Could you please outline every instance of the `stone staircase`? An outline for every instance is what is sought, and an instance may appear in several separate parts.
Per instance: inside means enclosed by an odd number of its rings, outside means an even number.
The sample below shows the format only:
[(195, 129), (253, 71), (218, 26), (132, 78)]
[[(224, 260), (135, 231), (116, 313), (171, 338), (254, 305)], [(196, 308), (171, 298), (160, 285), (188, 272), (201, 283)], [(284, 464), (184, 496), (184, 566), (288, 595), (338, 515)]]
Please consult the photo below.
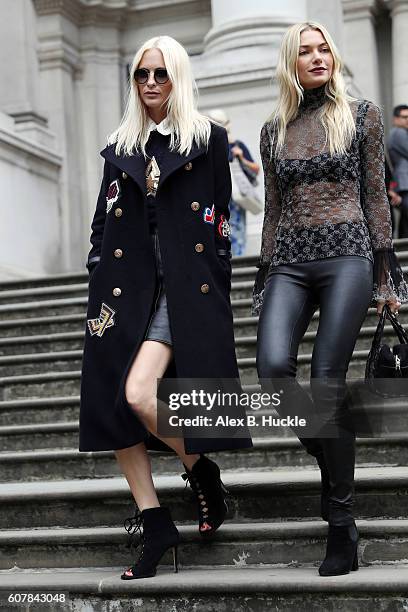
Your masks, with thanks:
[[(179, 575), (172, 572), (168, 554), (155, 579), (124, 582), (118, 576), (130, 562), (122, 520), (133, 513), (133, 504), (126, 483), (120, 475), (112, 452), (84, 453), (77, 452), (80, 370), (87, 295), (87, 276), (81, 273), (0, 284), (0, 609), (13, 610), (6, 598), (7, 593), (55, 590), (67, 593), (67, 602), (20, 609), (115, 612), (119, 610), (188, 611), (342, 610), (347, 611), (373, 610), (408, 610), (408, 401), (401, 399), (386, 402), (386, 419), (377, 400), (369, 406), (378, 436), (357, 439), (356, 512), (361, 537), (359, 547), (360, 570), (345, 577), (320, 578), (316, 568), (323, 557), (327, 525), (319, 519), (319, 481), (317, 468), (288, 429), (253, 429), (254, 449), (213, 455), (223, 470), (223, 479), (230, 493), (228, 521), (210, 542), (202, 542), (197, 530), (194, 507), (184, 489), (179, 462), (173, 455), (155, 454), (152, 458), (155, 480), (162, 504), (169, 506), (182, 534)], [(257, 319), (250, 315), (251, 293), (255, 271), (255, 258), (245, 257), (233, 261), (232, 301), (235, 319), (236, 346), (242, 380), (247, 390), (256, 390), (255, 348)], [(350, 365), (350, 377), (361, 377), (377, 320), (374, 309), (369, 310)], [(300, 347), (299, 368), (301, 377), (307, 377), (318, 320), (315, 316)], [(395, 242), (401, 262), (408, 273), (408, 240)], [(408, 325), (408, 305), (401, 308), (400, 320)]]

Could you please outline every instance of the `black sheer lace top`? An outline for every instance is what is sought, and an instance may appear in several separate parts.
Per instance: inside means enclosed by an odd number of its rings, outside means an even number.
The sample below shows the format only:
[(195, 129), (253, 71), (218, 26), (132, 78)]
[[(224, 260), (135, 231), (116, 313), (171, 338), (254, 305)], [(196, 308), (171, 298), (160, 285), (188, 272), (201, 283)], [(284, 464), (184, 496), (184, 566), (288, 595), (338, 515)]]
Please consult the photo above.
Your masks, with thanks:
[(395, 296), (402, 302), (408, 301), (408, 288), (393, 249), (390, 208), (386, 193), (384, 174), (383, 124), (380, 109), (371, 102), (358, 100), (349, 103), (356, 125), (356, 135), (347, 153), (331, 155), (319, 115), (326, 98), (324, 87), (306, 91), (297, 116), (288, 126), (284, 145), (279, 155), (271, 154), (271, 124), (266, 122), (261, 131), (260, 147), (265, 179), (265, 210), (259, 268), (254, 289), (253, 314), (259, 314), (263, 300), (263, 288), (269, 267), (281, 264), (306, 262), (331, 257), (350, 255), (368, 258), (374, 265), (373, 300), (388, 299)]

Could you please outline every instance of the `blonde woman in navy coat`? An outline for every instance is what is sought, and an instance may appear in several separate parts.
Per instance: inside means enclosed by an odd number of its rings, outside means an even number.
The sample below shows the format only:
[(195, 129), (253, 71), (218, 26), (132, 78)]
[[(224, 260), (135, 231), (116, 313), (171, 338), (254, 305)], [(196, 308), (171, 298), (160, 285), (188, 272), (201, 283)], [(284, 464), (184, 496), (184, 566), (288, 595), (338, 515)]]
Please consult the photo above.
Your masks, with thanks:
[(101, 153), (105, 160), (103, 179), (92, 226), (91, 249), (88, 260), (90, 275), (87, 329), (82, 374), (80, 424), (80, 451), (113, 450), (139, 509), (131, 528), (143, 526), (142, 549), (137, 562), (122, 575), (122, 580), (154, 576), (160, 558), (168, 548), (173, 548), (176, 570), (178, 533), (167, 508), (160, 507), (153, 483), (147, 449), (164, 442), (180, 457), (197, 500), (199, 511), (199, 531), (204, 536), (211, 535), (224, 521), (227, 509), (218, 465), (200, 453), (251, 446), (249, 438), (198, 439), (177, 437), (161, 439), (157, 431), (156, 393), (157, 379), (170, 375), (182, 378), (238, 378), (234, 341), (232, 313), (229, 294), (231, 277), (228, 204), (231, 192), (227, 136), (224, 129), (212, 123), (195, 109), (190, 61), (184, 48), (172, 38), (165, 36), (148, 40), (136, 54), (131, 68), (129, 98), (120, 126), (110, 137), (108, 146)]

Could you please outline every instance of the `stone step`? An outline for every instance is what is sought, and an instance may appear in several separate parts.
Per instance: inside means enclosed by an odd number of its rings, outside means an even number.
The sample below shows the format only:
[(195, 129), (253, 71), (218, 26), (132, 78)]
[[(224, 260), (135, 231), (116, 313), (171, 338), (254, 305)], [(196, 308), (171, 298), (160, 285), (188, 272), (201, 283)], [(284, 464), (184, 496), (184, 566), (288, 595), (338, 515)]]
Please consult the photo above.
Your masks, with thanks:
[(82, 350), (83, 347), (85, 334), (84, 329), (81, 331), (68, 331), (60, 333), (54, 333), (34, 335), (0, 338), (0, 356), (6, 356), (26, 354), (30, 354), (35, 349), (35, 354), (70, 351), (75, 350)]
[[(47, 287), (35, 287), (28, 289), (19, 289), (8, 291), (0, 291), (0, 305), (3, 311), (14, 310), (17, 312), (24, 310), (37, 309), (47, 309), (51, 306), (50, 302), (56, 302), (55, 307), (61, 306), (67, 306), (69, 302), (76, 304), (81, 297), (87, 303), (88, 291), (88, 283), (81, 283), (74, 285), (58, 285)], [(244, 280), (236, 281), (232, 280), (231, 291), (231, 299), (236, 299), (251, 296), (254, 282), (254, 278), (251, 273)], [(63, 301), (68, 303), (63, 305)]]
[[(40, 380), (40, 376), (48, 376), (47, 371), (52, 370), (54, 374), (80, 370), (82, 362), (82, 350), (68, 350), (64, 351), (43, 352), (0, 356), (0, 385), (13, 384), (13, 380), (25, 375), (39, 375), (38, 380)], [(255, 356), (256, 339), (252, 338), (249, 342), (238, 344), (237, 349), (241, 346), (252, 349), (249, 357), (238, 357), (238, 363), (242, 384), (253, 384), (257, 382), (256, 360)], [(350, 377), (357, 378), (364, 376), (365, 364), (369, 353), (368, 348), (363, 350), (355, 350), (351, 359), (348, 373)], [(298, 355), (298, 377), (303, 378), (308, 377), (312, 356), (311, 352)], [(306, 347), (312, 349), (313, 344), (309, 343)], [(0, 399), (10, 399), (6, 395), (2, 398), (0, 394)]]
[(0, 465), (11, 460), (8, 454), (12, 455), (17, 461), (25, 457), (29, 460), (34, 459), (37, 451), (53, 449), (63, 450), (78, 448), (79, 420), (52, 422), (27, 422), (31, 417), (32, 413), (28, 407), (25, 413), (25, 424), (0, 426), (0, 456), (1, 458)]
[(245, 612), (250, 611), (263, 612), (267, 610), (326, 612), (332, 609), (341, 612), (394, 612), (405, 610), (408, 604), (408, 566), (403, 564), (392, 566), (382, 565), (366, 567), (349, 575), (329, 578), (319, 576), (316, 567), (259, 567), (213, 568), (212, 565), (189, 569), (175, 574), (170, 568), (162, 567), (154, 579), (122, 581), (120, 575), (124, 568), (122, 563), (118, 568), (61, 569), (51, 572), (47, 570), (6, 571), (0, 573), (0, 589), (6, 593), (17, 593), (39, 591), (45, 593), (52, 591), (66, 594), (65, 603), (53, 603), (53, 612), (65, 612), (80, 611), (115, 612), (139, 609), (145, 612), (161, 612), (189, 610), (212, 612), (228, 611)]
[[(35, 353), (59, 352), (83, 349), (85, 333), (83, 324), (81, 331), (68, 331), (16, 336), (0, 337), (0, 356), (27, 354), (31, 353), (35, 347)], [(254, 356), (256, 354), (257, 332), (257, 321), (255, 317), (236, 319), (235, 324), (236, 351), (238, 357)], [(370, 349), (373, 338), (377, 325), (369, 325), (372, 321), (371, 315), (364, 324), (357, 340), (356, 349)], [(300, 353), (312, 352), (317, 330), (311, 328), (305, 335), (299, 347)], [(384, 334), (391, 341), (395, 333), (391, 325), (385, 325)], [(401, 315), (400, 320), (402, 324), (408, 319), (408, 306)]]
[[(38, 405), (30, 406), (26, 408), (22, 422), (0, 426), (0, 447), (2, 451), (16, 453), (55, 449), (72, 449), (77, 448), (79, 429), (79, 400), (72, 402), (67, 406), (72, 412), (76, 418), (71, 420), (64, 420), (52, 421), (52, 417), (60, 417), (61, 409), (67, 402), (62, 402), (58, 398), (50, 406), (42, 421), (38, 419)], [(372, 440), (377, 437), (382, 440), (381, 444), (403, 444), (408, 431), (408, 417), (406, 409), (406, 401), (402, 400), (398, 403), (385, 405), (365, 404), (363, 411), (357, 406), (351, 405), (350, 409), (355, 421), (356, 433), (361, 439), (363, 445), (377, 444), (381, 441)], [(249, 429), (253, 438), (257, 440), (268, 448), (269, 439), (274, 440), (278, 450), (286, 439), (298, 439), (291, 427), (279, 423), (279, 414), (274, 410), (269, 409), (261, 410), (253, 410), (248, 407), (247, 412)], [(359, 418), (363, 412), (365, 419), (363, 424)], [(396, 461), (395, 454), (390, 460), (393, 465)], [(46, 410), (44, 405), (40, 409)]]
[[(327, 524), (322, 521), (294, 521), (274, 523), (225, 523), (209, 542), (203, 540), (197, 530), (196, 524), (178, 526), (181, 539), (179, 549), (179, 570), (203, 566), (230, 566), (235, 568), (268, 566), (276, 568), (285, 566), (293, 568), (297, 566), (312, 567), (320, 564), (325, 554), (325, 541), (327, 533)], [(39, 568), (76, 568), (124, 566), (133, 562), (132, 554), (127, 547), (128, 536), (123, 527), (90, 527), (82, 528), (0, 530), (0, 545), (2, 552), (0, 559), (0, 583), (5, 570)], [(360, 536), (358, 552), (360, 569), (385, 564), (405, 563), (408, 556), (408, 520), (388, 520), (356, 521)], [(163, 566), (171, 565), (171, 550), (162, 559)]]
[[(234, 320), (234, 330), (235, 338), (238, 339), (242, 337), (256, 336), (258, 325), (258, 317), (248, 316), (236, 316)], [(360, 334), (367, 335), (374, 333), (378, 323), (378, 316), (375, 308), (370, 308), (363, 323)], [(310, 336), (305, 337), (311, 337), (311, 334), (316, 332), (319, 322), (319, 310), (313, 316), (306, 333)], [(403, 304), (400, 309), (399, 314), (399, 321), (404, 326), (408, 326), (408, 304)], [(391, 329), (390, 325), (386, 325), (385, 329), (389, 331)], [(7, 338), (4, 339), (6, 342)]]
[[(16, 319), (20, 320), (24, 317), (31, 319), (35, 321), (40, 318), (58, 316), (60, 321), (63, 323), (66, 317), (69, 322), (72, 315), (82, 315), (85, 324), (85, 314), (87, 302), (87, 297), (73, 298), (24, 302), (13, 304), (0, 304), (0, 325), (11, 327)], [(239, 298), (232, 296), (231, 303), (234, 317), (249, 317), (251, 313), (252, 300), (250, 296), (252, 291), (248, 285), (244, 293), (249, 297)]]
[(49, 316), (56, 315), (63, 316), (75, 314), (81, 314), (85, 319), (84, 314), (86, 310), (87, 300), (87, 296), (79, 297), (56, 299), (47, 299), (28, 302), (20, 302), (13, 304), (0, 304), (0, 321), (13, 320), (24, 317), (31, 318), (37, 318), (40, 316)]
[[(42, 306), (42, 301), (46, 302), (52, 299), (56, 301), (62, 299), (68, 300), (74, 298), (83, 297), (87, 297), (88, 293), (88, 283), (60, 285), (41, 287), (34, 287), (27, 289), (4, 290), (0, 291), (0, 305), (12, 307), (13, 304), (33, 303), (38, 302)], [(243, 280), (235, 281), (235, 274), (232, 282), (231, 291), (231, 296), (238, 298), (251, 296), (256, 268), (251, 268), (247, 270)]]
[(0, 338), (5, 341), (9, 338), (13, 339), (20, 336), (29, 337), (37, 335), (47, 335), (56, 333), (75, 332), (84, 332), (86, 321), (85, 312), (68, 315), (58, 315), (39, 317), (32, 317), (0, 320)]
[[(93, 525), (120, 526), (125, 518), (133, 514), (133, 502), (125, 478), (110, 478), (52, 481), (0, 483), (0, 502), (2, 506), (0, 517), (0, 529), (17, 529), (27, 527), (87, 527)], [(235, 522), (272, 521), (319, 518), (320, 509), (320, 476), (317, 469), (291, 470), (230, 472), (224, 471), (223, 480), (229, 492), (228, 498), (229, 508), (228, 519)], [(361, 467), (356, 470), (356, 497), (355, 518), (385, 518), (389, 519), (408, 518), (408, 467)], [(196, 518), (194, 500), (180, 476), (157, 475), (154, 479), (161, 504), (170, 507), (175, 521), (190, 522)]]
[[(234, 277), (231, 288), (231, 300), (246, 299), (251, 298), (254, 284), (254, 274), (256, 271), (255, 269), (251, 272), (248, 271), (247, 275), (242, 275), (239, 277)], [(401, 267), (407, 279), (408, 276), (408, 265), (406, 265), (408, 262), (408, 252), (404, 254), (404, 259), (400, 259)]]
[[(33, 317), (22, 319), (12, 319), (0, 321), (0, 355), (29, 353), (35, 345), (36, 353), (41, 352), (59, 351), (81, 349), (83, 345), (85, 319), (80, 313), (68, 315), (57, 315), (45, 317)], [(256, 337), (258, 321), (258, 317), (237, 316), (234, 321), (234, 328), (236, 340), (237, 355), (243, 357), (254, 356), (256, 347)], [(369, 349), (378, 319), (375, 309), (370, 309), (359, 336), (356, 347), (358, 349)], [(313, 343), (318, 322), (318, 313), (316, 313), (300, 346), (300, 352), (308, 352), (308, 346)], [(403, 325), (408, 326), (408, 304), (401, 307), (399, 320)], [(394, 336), (392, 328), (389, 324), (385, 329), (386, 335)], [(20, 334), (25, 332), (25, 336)], [(30, 369), (25, 372), (29, 373)]]
[[(31, 302), (23, 302), (20, 304), (0, 304), (0, 329), (3, 338), (6, 335), (17, 335), (21, 334), (21, 327), (23, 324), (26, 329), (33, 330), (33, 333), (39, 333), (51, 331), (73, 330), (72, 326), (72, 322), (80, 323), (79, 329), (84, 329), (86, 316), (87, 297), (78, 297), (80, 298), (50, 300), (46, 300)], [(244, 300), (231, 300), (233, 312), (238, 316), (249, 316), (251, 309), (252, 300), (248, 298)], [(52, 325), (51, 329), (48, 325)]]
[(60, 296), (64, 299), (87, 296), (88, 290), (88, 283), (79, 283), (77, 284), (67, 284), (42, 287), (35, 287), (20, 289), (4, 290), (0, 291), (0, 304), (4, 305), (18, 303), (31, 302), (35, 301), (48, 300), (51, 298), (58, 299)]
[(40, 374), (52, 370), (54, 373), (72, 371), (77, 370), (81, 368), (83, 350), (68, 350), (64, 351), (43, 352), (23, 354), (0, 356), (0, 377), (17, 377), (25, 375)]
[[(238, 357), (253, 357), (256, 355), (257, 341), (257, 335), (251, 336), (237, 336), (235, 341), (236, 353)], [(376, 326), (368, 326), (362, 328), (358, 337), (355, 347), (355, 351), (359, 351), (370, 350), (372, 345), (374, 335), (377, 328)], [(307, 354), (312, 352), (316, 338), (316, 330), (306, 332), (302, 341), (299, 345), (299, 354)], [(399, 341), (392, 326), (387, 324), (384, 329), (384, 341), (390, 344), (397, 344)], [(11, 354), (10, 350), (7, 354)], [(0, 345), (0, 351), (2, 350)]]
[[(27, 434), (18, 434), (10, 428), (2, 428), (0, 441), (0, 482), (27, 481), (43, 480), (45, 473), (48, 480), (61, 480), (68, 474), (70, 479), (93, 478), (103, 478), (120, 475), (113, 451), (80, 453), (77, 449), (78, 439), (78, 423), (68, 423), (66, 427), (56, 428), (49, 434), (45, 426), (43, 433), (39, 433), (38, 427), (26, 426)], [(305, 451), (296, 437), (274, 437), (253, 438), (254, 447), (245, 452), (230, 452), (214, 453), (210, 456), (216, 461), (222, 470), (237, 471), (241, 472), (251, 469), (272, 471), (282, 469), (312, 467), (316, 465), (315, 459)], [(408, 466), (408, 433), (378, 438), (357, 438), (356, 451), (356, 464), (361, 467), (383, 466)], [(179, 458), (174, 454), (154, 452), (151, 455), (152, 469), (155, 474), (176, 474), (182, 470)], [(7, 438), (6, 429), (11, 430)]]
[(77, 420), (79, 415), (79, 396), (73, 395), (65, 397), (48, 397), (37, 399), (24, 399), (5, 401), (0, 401), (0, 426), (8, 426), (39, 423), (42, 424), (53, 423), (57, 421), (59, 425), (63, 425), (70, 421)]
[[(18, 318), (26, 317), (34, 320), (42, 317), (59, 316), (63, 320), (66, 316), (68, 321), (71, 315), (82, 315), (84, 322), (87, 303), (87, 296), (82, 297), (54, 299), (46, 299), (28, 302), (0, 304), (0, 323), (7, 321), (13, 321)], [(231, 301), (233, 312), (238, 316), (249, 316), (251, 309), (252, 299), (248, 298), (243, 299), (236, 299), (232, 298)], [(247, 293), (249, 296), (250, 292), (248, 289)]]
[[(51, 294), (57, 286), (67, 286), (68, 290), (75, 285), (87, 284), (89, 277), (88, 272), (78, 272), (76, 273), (70, 273), (36, 277), (25, 279), (19, 279), (0, 282), (0, 292), (25, 291), (30, 291), (34, 289), (48, 289)], [(255, 275), (257, 270), (256, 265), (257, 257), (253, 256), (249, 256), (240, 262), (238, 260), (242, 258), (232, 258), (232, 276), (246, 275), (250, 274)]]
[(76, 272), (56, 274), (52, 275), (45, 275), (38, 277), (33, 277), (25, 279), (16, 279), (0, 282), (0, 291), (7, 291), (26, 290), (38, 288), (52, 288), (53, 286), (70, 285), (85, 283), (88, 279), (88, 275), (87, 271), (80, 271)]
[[(255, 357), (243, 357), (238, 359), (238, 363), (241, 381), (242, 385), (250, 385), (255, 384), (258, 380)], [(348, 372), (348, 377), (351, 379), (359, 379), (364, 378), (366, 363), (369, 351), (368, 350), (355, 350), (349, 365)], [(310, 376), (310, 366), (312, 357), (311, 353), (307, 354), (299, 355), (297, 361), (297, 376), (301, 379), (308, 379)]]
[[(19, 279), (4, 281), (0, 283), (0, 291), (10, 291), (14, 290), (35, 288), (42, 287), (51, 287), (66, 284), (75, 284), (86, 283), (88, 279), (88, 275), (87, 271), (83, 270), (82, 271), (63, 273), (25, 279)], [(233, 274), (239, 274), (243, 268), (251, 268), (256, 269), (256, 265), (258, 260), (258, 255), (246, 255), (244, 256), (233, 257), (232, 262)], [(408, 250), (408, 239), (395, 239), (393, 242), (394, 248), (400, 258), (405, 256), (402, 254)]]
[(11, 400), (22, 399), (49, 398), (57, 396), (78, 396), (79, 392), (81, 372), (78, 370), (73, 371), (53, 371), (42, 374), (35, 374), (11, 376), (0, 378), (0, 400), (6, 401)]
[[(49, 314), (49, 310), (52, 306), (51, 302), (55, 302), (54, 307), (62, 307), (66, 308), (71, 301), (72, 306), (77, 305), (77, 300), (84, 299), (86, 304), (88, 292), (88, 285), (86, 282), (77, 284), (57, 285), (42, 287), (33, 287), (25, 289), (20, 289), (4, 290), (0, 291), (0, 316), (5, 315), (16, 306), (16, 311), (22, 311), (24, 305), (28, 305), (24, 310), (29, 312), (41, 309)], [(240, 273), (240, 275), (234, 274), (231, 286), (231, 300), (246, 299), (251, 297), (254, 283), (254, 279), (255, 269), (247, 268), (244, 274)], [(408, 274), (408, 251), (399, 254), (400, 263), (405, 274)], [(60, 302), (66, 302), (64, 305)], [(69, 313), (75, 312), (71, 310)]]
[[(65, 422), (76, 421), (79, 416), (79, 395), (73, 393), (69, 388), (74, 386), (78, 387), (80, 372), (66, 373), (51, 373), (45, 375), (16, 377), (8, 379), (10, 383), (6, 388), (4, 381), (0, 388), (0, 393), (4, 391), (3, 395), (10, 396), (25, 392), (29, 398), (7, 399), (0, 401), (0, 427), (15, 426), (33, 426), (37, 424), (49, 424), (58, 423), (58, 427), (62, 427)], [(363, 405), (366, 424), (365, 428), (358, 431), (365, 436), (381, 436), (385, 434), (394, 434), (408, 431), (408, 415), (405, 398), (392, 398), (388, 399), (364, 390), (361, 396), (361, 386), (362, 380), (348, 380), (348, 387), (351, 394), (353, 415), (357, 419), (356, 424), (365, 422), (357, 408)], [(262, 416), (278, 417), (277, 413), (259, 405), (260, 385), (243, 385), (242, 389), (249, 397), (247, 413), (257, 415), (257, 421), (262, 420)], [(262, 422), (255, 431), (255, 437), (275, 435), (287, 436), (291, 429), (276, 427), (274, 422), (272, 427)], [(52, 391), (57, 391), (66, 387), (71, 391), (65, 396), (53, 396)], [(44, 397), (32, 398), (27, 391), (27, 386)], [(308, 381), (300, 381), (300, 385), (310, 392)]]

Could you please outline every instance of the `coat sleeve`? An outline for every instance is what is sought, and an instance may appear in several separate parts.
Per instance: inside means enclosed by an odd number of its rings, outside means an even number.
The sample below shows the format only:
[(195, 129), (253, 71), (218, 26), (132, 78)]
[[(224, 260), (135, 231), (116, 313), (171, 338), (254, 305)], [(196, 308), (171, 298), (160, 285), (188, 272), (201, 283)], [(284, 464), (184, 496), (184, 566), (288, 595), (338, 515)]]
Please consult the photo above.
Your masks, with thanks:
[(214, 196), (214, 205), (215, 215), (214, 226), (216, 247), (222, 250), (226, 250), (229, 255), (231, 248), (230, 238), (230, 227), (228, 222), (230, 217), (229, 204), (231, 197), (231, 178), (229, 162), (228, 160), (229, 150), (227, 134), (226, 130), (217, 126), (217, 129), (213, 131), (214, 137), (213, 146), (215, 183)]
[(91, 226), (91, 232), (90, 241), (92, 245), (90, 252), (89, 252), (86, 266), (89, 272), (97, 265), (100, 259), (102, 241), (106, 216), (106, 196), (109, 184), (109, 163), (105, 160), (103, 175), (95, 212)]
[(369, 230), (374, 259), (374, 286), (373, 301), (381, 300), (398, 299), (401, 303), (408, 301), (408, 287), (393, 248), (392, 241), (392, 231), (389, 202), (387, 197), (384, 173), (384, 140), (382, 115), (380, 109), (375, 105), (370, 103), (365, 117), (363, 134), (360, 146), (363, 209)]

